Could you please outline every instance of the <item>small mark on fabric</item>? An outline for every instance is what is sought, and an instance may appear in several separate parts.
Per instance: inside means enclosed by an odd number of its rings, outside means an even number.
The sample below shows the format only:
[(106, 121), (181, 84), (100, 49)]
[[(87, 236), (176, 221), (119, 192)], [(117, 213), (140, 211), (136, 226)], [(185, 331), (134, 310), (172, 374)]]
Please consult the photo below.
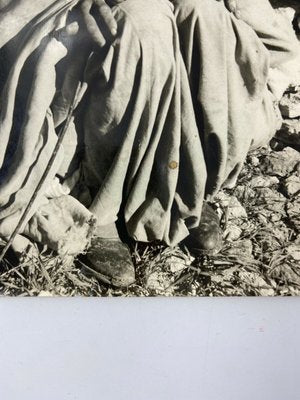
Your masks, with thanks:
[(178, 167), (178, 163), (175, 161), (171, 161), (169, 164), (169, 168), (172, 169), (176, 169)]

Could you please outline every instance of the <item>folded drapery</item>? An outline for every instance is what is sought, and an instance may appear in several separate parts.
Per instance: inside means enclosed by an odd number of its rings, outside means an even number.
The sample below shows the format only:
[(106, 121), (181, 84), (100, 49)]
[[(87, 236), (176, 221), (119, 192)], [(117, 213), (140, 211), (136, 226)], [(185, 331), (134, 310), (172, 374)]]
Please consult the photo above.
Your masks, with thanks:
[[(77, 224), (79, 241), (92, 230), (86, 228), (95, 215), (99, 225), (106, 225), (123, 218), (128, 232), (134, 239), (143, 241), (160, 240), (172, 245), (180, 242), (199, 221), (204, 197), (213, 196), (222, 186), (234, 184), (249, 149), (265, 142), (275, 133), (277, 121), (273, 105), (274, 96), (268, 86), (270, 67), (279, 68), (298, 54), (297, 42), (291, 28), (268, 29), (268, 23), (277, 20), (271, 8), (253, 24), (261, 6), (257, 3), (251, 8), (249, 1), (243, 0), (239, 11), (228, 12), (223, 3), (212, 0), (175, 0), (172, 4), (166, 0), (127, 0), (112, 7), (118, 27), (116, 39), (97, 52), (80, 27), (78, 35), (69, 35), (66, 26), (80, 19), (75, 0), (41, 1), (38, 6), (27, 0), (9, 2), (2, 8), (1, 19), (2, 61), (0, 67), (1, 84), (0, 149), (0, 236), (7, 237), (14, 228), (48, 161), (57, 139), (57, 133), (64, 120), (78, 82), (82, 82), (82, 97), (76, 109), (61, 150), (29, 217), (36, 221), (36, 233), (26, 227), (26, 233), (36, 240), (41, 240), (62, 253), (69, 251), (61, 239), (71, 226), (61, 218), (58, 236), (53, 235), (54, 224), (44, 224), (44, 234), (39, 234), (38, 208), (47, 206), (47, 187), (56, 174), (66, 184), (79, 175), (79, 187), (72, 194), (91, 211), (84, 210), (77, 200), (72, 203), (82, 217)], [(57, 201), (54, 206), (66, 209), (66, 203)]]

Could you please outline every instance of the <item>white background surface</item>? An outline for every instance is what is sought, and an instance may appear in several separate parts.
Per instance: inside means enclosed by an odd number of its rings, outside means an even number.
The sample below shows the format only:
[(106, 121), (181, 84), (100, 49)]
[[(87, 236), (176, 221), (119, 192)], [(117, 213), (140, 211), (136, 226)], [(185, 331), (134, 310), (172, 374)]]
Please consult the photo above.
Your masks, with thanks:
[(193, 399), (218, 400), (300, 400), (300, 298), (246, 299), (88, 299), (12, 299), (1, 298), (0, 303), (0, 400), (89, 400), (94, 399), (115, 400), (156, 400)]

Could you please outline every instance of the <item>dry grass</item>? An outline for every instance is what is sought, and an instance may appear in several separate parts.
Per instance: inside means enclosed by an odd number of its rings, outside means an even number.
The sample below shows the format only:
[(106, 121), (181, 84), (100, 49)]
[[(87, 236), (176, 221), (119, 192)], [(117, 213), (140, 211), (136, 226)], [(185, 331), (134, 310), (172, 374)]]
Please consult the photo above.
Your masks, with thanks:
[[(131, 251), (136, 270), (137, 279), (135, 284), (125, 289), (116, 289), (100, 283), (94, 278), (85, 274), (80, 262), (69, 259), (62, 260), (57, 256), (46, 251), (39, 251), (35, 257), (26, 259), (17, 265), (7, 259), (1, 269), (0, 280), (0, 290), (3, 295), (10, 296), (181, 296), (291, 296), (300, 294), (300, 267), (299, 262), (300, 246), (297, 229), (293, 220), (288, 217), (287, 206), (291, 201), (300, 201), (299, 195), (291, 200), (281, 193), (281, 179), (266, 176), (262, 171), (263, 160), (270, 156), (273, 151), (269, 148), (265, 148), (250, 154), (234, 190), (221, 192), (215, 203), (215, 207), (220, 216), (224, 235), (224, 245), (219, 253), (212, 256), (202, 255), (192, 256), (186, 248), (169, 248), (160, 244), (149, 245), (138, 243)], [(261, 196), (262, 187), (252, 188), (253, 178), (268, 183), (268, 196)]]
[[(300, 239), (298, 238), (300, 229), (300, 192), (288, 196), (283, 188), (287, 176), (279, 176), (271, 172), (265, 173), (264, 163), (273, 152), (270, 148), (266, 147), (249, 155), (237, 184), (233, 190), (221, 192), (214, 205), (220, 217), (224, 235), (224, 243), (220, 252), (213, 256), (200, 255), (192, 256), (186, 248), (169, 248), (157, 243), (149, 245), (138, 243), (132, 250), (132, 256), (136, 269), (136, 283), (125, 289), (116, 289), (100, 283), (94, 278), (85, 274), (83, 266), (78, 260), (64, 259), (36, 247), (36, 256), (25, 259), (18, 264), (9, 255), (0, 267), (0, 294), (7, 296), (192, 296), (289, 296), (300, 295)], [(298, 1), (275, 0), (271, 2), (275, 6), (285, 6), (290, 5), (299, 10)], [(297, 168), (300, 178), (300, 163)], [(296, 171), (290, 171), (291, 176)]]

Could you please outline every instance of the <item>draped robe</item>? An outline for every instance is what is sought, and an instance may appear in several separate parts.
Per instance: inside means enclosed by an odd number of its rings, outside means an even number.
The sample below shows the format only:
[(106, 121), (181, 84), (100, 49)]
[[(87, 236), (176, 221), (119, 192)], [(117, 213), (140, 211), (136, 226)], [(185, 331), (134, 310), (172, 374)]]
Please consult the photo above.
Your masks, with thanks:
[[(274, 12), (267, 2), (259, 1), (240, 0), (240, 8), (231, 13), (222, 2), (211, 0), (127, 0), (112, 7), (118, 27), (117, 37), (100, 50), (96, 50), (81, 29), (77, 35), (68, 37), (64, 29), (69, 24), (80, 19), (77, 0), (41, 0), (37, 3), (28, 0), (0, 2), (0, 85), (1, 92), (0, 117), (0, 235), (6, 239), (14, 228), (48, 162), (78, 85), (81, 89), (76, 108), (61, 149), (22, 229), (27, 236), (47, 244), (59, 252), (75, 254), (83, 250), (96, 218), (100, 227), (122, 219), (130, 236), (139, 241), (161, 240), (170, 245), (178, 243), (188, 235), (189, 229), (199, 225), (203, 200), (214, 196), (221, 187), (234, 185), (248, 151), (268, 141), (276, 131), (278, 121), (273, 104), (276, 99), (276, 90), (271, 90), (270, 77), (274, 68), (280, 69), (298, 56), (298, 43), (291, 27)], [(262, 4), (267, 12), (263, 17), (259, 11)], [(58, 191), (48, 190), (57, 184)]]

